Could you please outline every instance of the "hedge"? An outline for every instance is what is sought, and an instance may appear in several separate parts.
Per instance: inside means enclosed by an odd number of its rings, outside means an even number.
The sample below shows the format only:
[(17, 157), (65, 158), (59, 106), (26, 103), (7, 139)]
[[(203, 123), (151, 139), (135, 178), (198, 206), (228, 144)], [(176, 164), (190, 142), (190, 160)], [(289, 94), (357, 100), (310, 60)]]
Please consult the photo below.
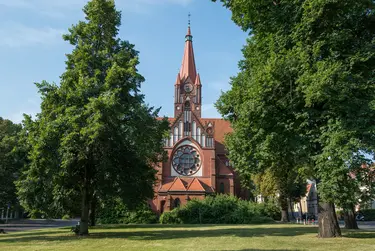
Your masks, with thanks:
[(160, 223), (165, 224), (247, 224), (272, 222), (274, 217), (279, 220), (281, 212), (276, 206), (272, 205), (260, 204), (239, 199), (237, 197), (226, 195), (218, 195), (214, 196), (209, 196), (202, 200), (195, 199), (190, 201), (183, 207), (177, 208), (169, 212), (163, 213), (160, 218)]

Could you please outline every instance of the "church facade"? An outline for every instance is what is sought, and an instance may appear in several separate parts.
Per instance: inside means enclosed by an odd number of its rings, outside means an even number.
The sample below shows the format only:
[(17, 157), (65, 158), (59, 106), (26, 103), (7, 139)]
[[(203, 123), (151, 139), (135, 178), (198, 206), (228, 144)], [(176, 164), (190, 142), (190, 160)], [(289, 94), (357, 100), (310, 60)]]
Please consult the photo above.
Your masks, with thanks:
[(223, 193), (241, 196), (241, 190), (239, 182), (232, 167), (227, 157), (227, 152), (223, 144), (224, 136), (232, 131), (229, 122), (222, 119), (202, 117), (202, 85), (200, 76), (196, 69), (193, 46), (193, 37), (189, 25), (185, 41), (184, 53), (181, 67), (176, 79), (174, 86), (174, 117), (169, 118), (171, 131), (169, 137), (165, 141), (165, 149), (169, 158), (157, 166), (157, 181), (154, 189), (155, 195), (150, 204), (153, 210), (159, 213), (159, 214), (185, 204), (190, 200), (194, 198), (203, 198), (209, 194), (218, 193)]

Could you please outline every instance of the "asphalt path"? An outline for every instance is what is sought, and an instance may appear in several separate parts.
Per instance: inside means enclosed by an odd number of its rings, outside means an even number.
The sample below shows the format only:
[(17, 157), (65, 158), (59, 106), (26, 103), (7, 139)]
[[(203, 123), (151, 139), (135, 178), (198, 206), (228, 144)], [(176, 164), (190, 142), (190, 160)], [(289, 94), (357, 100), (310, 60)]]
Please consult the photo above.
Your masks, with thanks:
[[(54, 228), (71, 227), (76, 225), (80, 219), (65, 220), (57, 219), (52, 220), (50, 219), (25, 219), (23, 220), (11, 221), (7, 224), (0, 224), (0, 229), (4, 229), (5, 232), (24, 231), (36, 230), (39, 229)], [(375, 230), (375, 221), (366, 221), (362, 222), (358, 222), (359, 229), (371, 230)], [(344, 224), (340, 220), (340, 227), (344, 229)]]
[(4, 229), (5, 232), (24, 231), (49, 228), (58, 228), (75, 226), (78, 223), (79, 219), (68, 220), (54, 219), (53, 220), (49, 219), (26, 219), (22, 220), (16, 220), (18, 221), (13, 220), (8, 222), (8, 224), (0, 224), (0, 229)]

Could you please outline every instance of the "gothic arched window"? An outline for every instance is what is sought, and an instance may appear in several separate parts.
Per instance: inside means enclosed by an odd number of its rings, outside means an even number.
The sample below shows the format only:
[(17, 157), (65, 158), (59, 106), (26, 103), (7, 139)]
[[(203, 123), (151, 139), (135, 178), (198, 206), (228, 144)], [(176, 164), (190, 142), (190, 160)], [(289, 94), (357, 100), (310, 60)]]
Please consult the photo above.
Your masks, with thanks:
[(224, 194), (225, 190), (225, 187), (223, 182), (221, 182), (219, 186), (219, 193)]
[(180, 205), (181, 203), (179, 198), (176, 198), (174, 201), (174, 203), (173, 208), (177, 208), (181, 206)]
[(187, 101), (185, 103), (185, 109), (186, 111), (190, 111), (191, 109), (190, 103), (191, 102)]

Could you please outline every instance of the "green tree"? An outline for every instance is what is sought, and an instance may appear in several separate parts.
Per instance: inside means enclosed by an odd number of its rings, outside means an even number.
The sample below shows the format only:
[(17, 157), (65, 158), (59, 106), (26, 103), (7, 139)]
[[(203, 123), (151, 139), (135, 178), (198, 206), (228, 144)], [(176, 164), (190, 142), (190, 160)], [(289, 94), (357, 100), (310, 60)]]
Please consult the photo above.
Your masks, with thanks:
[(273, 173), (271, 169), (267, 169), (259, 174), (252, 175), (253, 184), (254, 182), (256, 189), (255, 194), (260, 194), (266, 198), (277, 198), (279, 205), (282, 208), (281, 213), (282, 211), (281, 220), (284, 221), (289, 221), (288, 208), (292, 209), (292, 203), (300, 201), (301, 197), (305, 196), (306, 192), (306, 186), (307, 182), (297, 173), (292, 171), (286, 174)]
[(89, 208), (96, 198), (106, 199), (121, 198), (127, 207), (131, 208), (153, 196), (153, 184), (155, 177), (154, 164), (163, 158), (163, 132), (168, 129), (168, 121), (157, 119), (158, 111), (144, 105), (144, 98), (139, 89), (144, 79), (137, 71), (138, 53), (130, 43), (117, 38), (121, 15), (116, 9), (113, 0), (91, 0), (83, 9), (86, 19), (71, 27), (64, 37), (75, 49), (67, 55), (66, 70), (61, 77), (60, 85), (43, 82), (37, 85), (42, 96), (41, 112), (34, 121), (27, 117), (25, 121), (26, 134), (32, 147), (30, 154), (30, 163), (26, 168), (18, 184), (21, 201), (30, 210), (39, 210), (51, 214), (56, 210), (64, 212), (72, 200), (80, 196), (81, 218), (80, 235), (88, 235)]
[[(347, 178), (348, 164), (356, 160), (359, 151), (374, 152), (374, 135), (373, 125), (374, 117), (375, 77), (373, 69), (375, 68), (375, 49), (374, 45), (375, 21), (374, 1), (370, 0), (327, 1), (313, 0), (295, 0), (291, 1), (277, 0), (222, 0), (223, 4), (232, 11), (232, 20), (246, 31), (251, 31), (252, 36), (244, 50), (245, 60), (240, 65), (242, 72), (232, 80), (232, 90), (222, 96), (218, 106), (222, 114), (233, 122), (235, 133), (229, 137), (228, 144), (232, 158), (243, 166), (253, 166), (252, 170), (265, 168), (265, 160), (281, 160), (286, 156), (278, 153), (285, 153), (298, 163), (295, 168), (310, 168), (318, 180), (318, 189), (320, 202), (319, 237), (333, 237), (341, 235), (334, 209), (334, 203), (344, 193), (353, 193), (350, 189), (344, 190), (339, 188)], [(275, 169), (281, 172), (285, 172), (285, 165), (279, 163)]]
[(18, 177), (21, 169), (26, 159), (26, 152), (22, 150), (17, 147), (19, 143), (19, 134), (22, 128), (20, 124), (15, 124), (11, 121), (0, 117), (0, 207), (5, 207), (9, 204), (12, 206), (17, 206), (18, 202), (16, 192), (16, 187), (14, 183)]

